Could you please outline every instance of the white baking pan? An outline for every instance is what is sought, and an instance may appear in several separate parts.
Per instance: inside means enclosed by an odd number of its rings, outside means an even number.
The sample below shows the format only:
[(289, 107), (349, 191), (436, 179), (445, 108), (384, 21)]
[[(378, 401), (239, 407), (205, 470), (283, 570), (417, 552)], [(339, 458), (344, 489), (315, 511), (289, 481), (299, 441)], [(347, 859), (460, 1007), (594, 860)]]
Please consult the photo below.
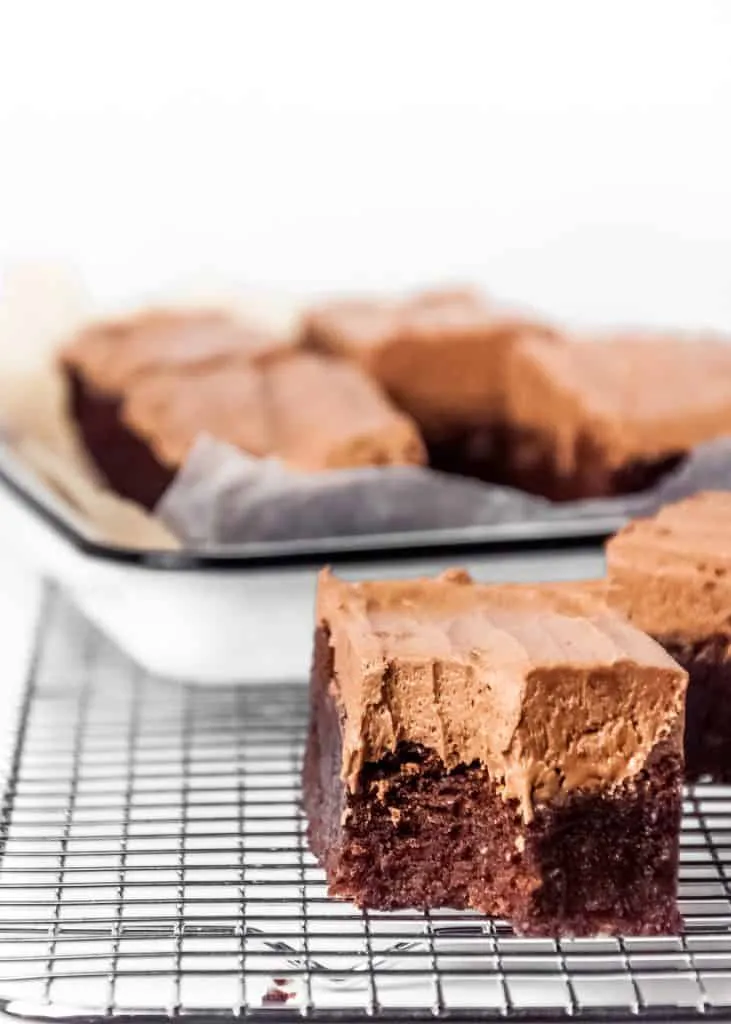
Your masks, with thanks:
[(521, 524), (466, 530), (218, 548), (201, 551), (155, 551), (116, 547), (93, 540), (84, 524), (5, 447), (0, 444), (0, 516), (6, 538), (37, 571), (58, 583), (94, 623), (149, 673), (203, 683), (305, 678), (310, 658), (314, 588), (317, 572), (325, 564), (334, 565), (340, 574), (353, 578), (433, 574), (452, 566), (465, 566), (477, 579), (496, 581), (544, 580), (594, 577), (603, 571), (601, 540), (620, 525), (616, 519)]

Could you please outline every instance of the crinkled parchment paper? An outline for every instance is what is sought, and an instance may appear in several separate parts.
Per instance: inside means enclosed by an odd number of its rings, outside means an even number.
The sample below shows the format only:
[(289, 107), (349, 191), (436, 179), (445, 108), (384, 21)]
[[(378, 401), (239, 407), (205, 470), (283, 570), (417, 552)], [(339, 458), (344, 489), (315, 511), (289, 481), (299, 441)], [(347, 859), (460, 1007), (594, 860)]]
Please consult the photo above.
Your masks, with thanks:
[(176, 534), (194, 546), (331, 537), (526, 522), (649, 514), (665, 503), (704, 489), (731, 489), (731, 437), (700, 446), (687, 462), (650, 491), (625, 497), (555, 505), (517, 491), (415, 467), (361, 469), (308, 475), (291, 472), (275, 459), (258, 460), (210, 438), (202, 437), (158, 507), (158, 513)]

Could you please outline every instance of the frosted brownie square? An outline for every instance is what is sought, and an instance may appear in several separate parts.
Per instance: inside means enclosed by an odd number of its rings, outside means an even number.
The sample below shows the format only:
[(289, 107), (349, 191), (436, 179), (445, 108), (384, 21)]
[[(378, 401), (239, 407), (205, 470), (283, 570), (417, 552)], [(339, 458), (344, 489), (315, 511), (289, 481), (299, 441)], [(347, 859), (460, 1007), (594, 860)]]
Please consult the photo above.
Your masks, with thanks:
[(523, 337), (554, 337), (550, 327), (489, 301), (475, 289), (429, 290), (404, 297), (340, 300), (310, 310), (303, 319), (301, 338), (303, 346), (341, 355), (355, 361), (386, 390), (396, 404), (414, 418), (426, 439), (432, 467), (490, 479), (499, 479), (507, 365), (514, 347)]
[(69, 383), (70, 408), (86, 448), (102, 477), (119, 493), (151, 508), (158, 502), (202, 432), (257, 456), (276, 455), (295, 468), (306, 470), (392, 464), (422, 464), (427, 456), (418, 429), (408, 416), (395, 408), (366, 373), (344, 361), (318, 354), (298, 352), (294, 343), (225, 314), (210, 311), (178, 312), (162, 310), (92, 326), (71, 340), (59, 357)]
[(505, 478), (515, 486), (559, 501), (613, 495), (644, 489), (677, 464), (699, 443), (731, 432), (731, 345), (716, 336), (672, 336), (645, 333), (563, 340), (549, 345), (538, 339), (525, 339), (513, 354), (507, 391), (507, 424)]
[(655, 517), (636, 520), (619, 532), (606, 546), (611, 600), (641, 629), (653, 636), (689, 674), (685, 736), (686, 775), (690, 781), (707, 775), (717, 782), (731, 782), (731, 494), (708, 492), (663, 508)]
[(206, 309), (152, 309), (128, 317), (94, 323), (70, 339), (59, 354), (59, 363), (68, 383), (69, 409), (86, 449), (101, 476), (114, 490), (148, 507), (154, 506), (172, 479), (173, 472), (125, 422), (121, 410), (131, 388), (150, 375), (160, 373), (181, 376), (215, 372), (216, 368), (264, 363), (292, 350), (294, 342), (224, 312)]
[(227, 365), (211, 371), (182, 376), (174, 372), (150, 374), (131, 387), (122, 405), (121, 416), (124, 424), (148, 445), (158, 459), (173, 471), (185, 460), (199, 434), (205, 433), (257, 456), (276, 456), (296, 470), (311, 471), (363, 466), (421, 464), (426, 456), (419, 432), (409, 417), (395, 409), (375, 384), (356, 367), (343, 361), (312, 353), (295, 353), (263, 365)]
[(325, 571), (319, 579), (315, 649), (311, 682), (311, 717), (303, 780), (311, 847), (327, 873), (330, 894), (373, 909), (468, 907), (508, 919), (520, 933), (540, 935), (658, 934), (677, 930), (676, 880), (681, 809), (682, 735), (686, 675), (656, 643), (618, 616), (580, 585), (481, 586), (457, 571), (432, 580), (344, 583)]

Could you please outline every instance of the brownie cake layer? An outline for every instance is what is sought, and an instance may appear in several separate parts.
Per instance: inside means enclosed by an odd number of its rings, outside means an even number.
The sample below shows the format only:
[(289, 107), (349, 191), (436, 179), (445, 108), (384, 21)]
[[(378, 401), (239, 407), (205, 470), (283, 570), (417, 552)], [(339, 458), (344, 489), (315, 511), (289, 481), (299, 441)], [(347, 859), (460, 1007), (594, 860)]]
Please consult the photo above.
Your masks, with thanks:
[(686, 777), (690, 782), (707, 777), (718, 783), (731, 783), (731, 635), (716, 635), (694, 642), (684, 642), (670, 638), (658, 638), (670, 655), (689, 673), (689, 684), (686, 706), (686, 719), (684, 740)]
[(469, 426), (444, 432), (440, 436), (427, 440), (428, 460), (431, 467), (442, 472), (451, 473), (499, 484), (510, 484), (507, 468), (506, 446), (509, 442), (509, 430), (499, 417), (481, 426)]
[(311, 720), (303, 780), (311, 846), (326, 870), (331, 893), (375, 909), (469, 907), (505, 917), (526, 934), (660, 933), (677, 927), (676, 874), (681, 801), (683, 702), (687, 676), (659, 647), (606, 608), (603, 585), (477, 586), (461, 573), (431, 580), (344, 584), (327, 574), (321, 575), (311, 689)]
[(555, 443), (542, 432), (523, 429), (516, 426), (505, 426), (498, 469), (500, 482), (558, 502), (572, 501), (634, 493), (649, 488), (683, 461), (687, 452), (669, 452), (657, 457), (632, 457), (617, 466), (608, 457), (600, 442), (584, 433), (578, 434), (575, 439), (572, 470), (567, 474), (559, 461)]
[[(493, 304), (471, 288), (427, 291), (402, 298), (341, 300), (310, 311), (304, 318), (300, 336), (303, 346), (344, 356), (356, 362), (385, 389), (397, 405), (415, 418), (439, 467), (455, 471), (467, 465), (463, 449), (472, 448), (470, 461), (474, 475), (490, 477), (490, 464), (475, 457), (482, 451), (492, 459), (486, 439), (502, 424), (508, 359), (514, 346), (525, 336), (554, 337), (554, 332), (548, 326)], [(440, 458), (449, 443), (455, 447), (455, 461), (445, 466)]]
[(687, 780), (693, 781), (706, 776), (717, 782), (731, 782), (731, 493), (705, 493), (664, 508), (654, 517), (635, 521), (623, 529), (606, 545), (610, 601), (639, 627), (654, 637), (689, 674), (684, 747)]
[(310, 736), (304, 770), (304, 789), (311, 848), (328, 873), (330, 894), (375, 909), (433, 908), (474, 909), (509, 920), (517, 932), (531, 935), (664, 934), (676, 932), (681, 924), (675, 900), (681, 803), (682, 759), (674, 739), (658, 744), (641, 772), (611, 793), (578, 792), (538, 812), (531, 823), (523, 822), (517, 800), (504, 800), (488, 771), (476, 763), (448, 769), (433, 751), (405, 743), (378, 762), (365, 764), (358, 791), (350, 794), (338, 774), (342, 759), (341, 725), (336, 702), (330, 690), (331, 651), (327, 634), (319, 629), (314, 662)]
[(126, 426), (121, 417), (121, 399), (115, 395), (102, 392), (88, 385), (76, 371), (68, 371), (69, 408), (86, 450), (92, 459), (98, 472), (113, 490), (149, 509), (154, 507), (174, 478), (174, 470), (156, 458), (149, 445)]
[(608, 496), (644, 489), (679, 463), (698, 444), (731, 431), (731, 346), (717, 338), (630, 334), (583, 340), (564, 339), (548, 344), (540, 339), (525, 339), (516, 348), (509, 364), (506, 415), (509, 433), (504, 445), (503, 478), (523, 489), (558, 500)]
[(581, 435), (576, 438), (575, 467), (569, 475), (564, 474), (557, 463), (555, 446), (550, 438), (536, 431), (522, 429), (507, 422), (497, 422), (488, 427), (463, 430), (428, 444), (429, 464), (434, 468), (520, 489), (556, 502), (561, 502), (634, 493), (648, 488), (679, 465), (686, 456), (685, 452), (671, 453), (652, 459), (632, 459), (618, 468), (608, 464), (601, 447), (589, 437)]

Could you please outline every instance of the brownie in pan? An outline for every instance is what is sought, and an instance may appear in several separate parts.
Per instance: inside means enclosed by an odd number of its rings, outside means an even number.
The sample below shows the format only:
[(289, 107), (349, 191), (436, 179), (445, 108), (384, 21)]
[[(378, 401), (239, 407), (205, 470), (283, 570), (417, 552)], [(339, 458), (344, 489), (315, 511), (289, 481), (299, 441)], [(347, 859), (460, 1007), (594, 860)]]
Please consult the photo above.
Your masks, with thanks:
[(291, 349), (291, 343), (225, 313), (211, 310), (148, 310), (130, 317), (96, 323), (78, 334), (64, 347), (59, 361), (68, 383), (70, 412), (87, 450), (100, 474), (115, 491), (150, 508), (154, 506), (174, 476), (174, 468), (159, 457), (125, 420), (123, 412), (124, 401), (132, 386), (147, 375), (161, 371), (182, 374), (208, 372), (223, 365), (265, 361)]
[(496, 481), (504, 479), (502, 449), (508, 362), (516, 345), (526, 337), (554, 338), (557, 334), (547, 325), (488, 301), (478, 290), (464, 289), (426, 291), (402, 298), (338, 300), (309, 311), (302, 320), (301, 342), (304, 346), (346, 357), (360, 365), (420, 427), (429, 449), (429, 462), (434, 468)]
[(306, 471), (379, 465), (421, 464), (426, 458), (418, 430), (408, 416), (397, 411), (379, 389), (362, 371), (344, 361), (312, 353), (294, 353), (265, 365), (229, 364), (210, 371), (184, 375), (173, 372), (150, 374), (130, 388), (120, 411), (124, 422), (172, 472), (183, 463), (198, 436), (205, 433), (259, 457), (276, 456), (293, 468)]
[(731, 345), (716, 336), (675, 336), (628, 333), (582, 340), (564, 338), (552, 344), (526, 337), (515, 349), (508, 368), (507, 403), (504, 475), (514, 486), (558, 501), (611, 496), (645, 489), (678, 464), (697, 444), (731, 432)]
[(309, 470), (383, 464), (424, 463), (425, 455), (419, 431), (408, 416), (396, 410), (374, 382), (355, 366), (329, 356), (299, 353), (292, 344), (222, 314), (154, 312), (128, 320), (99, 325), (79, 335), (62, 353), (61, 361), (69, 382), (71, 412), (96, 467), (115, 491), (150, 508), (156, 504), (182, 464), (198, 436), (205, 433), (257, 456), (278, 456), (295, 468)]

